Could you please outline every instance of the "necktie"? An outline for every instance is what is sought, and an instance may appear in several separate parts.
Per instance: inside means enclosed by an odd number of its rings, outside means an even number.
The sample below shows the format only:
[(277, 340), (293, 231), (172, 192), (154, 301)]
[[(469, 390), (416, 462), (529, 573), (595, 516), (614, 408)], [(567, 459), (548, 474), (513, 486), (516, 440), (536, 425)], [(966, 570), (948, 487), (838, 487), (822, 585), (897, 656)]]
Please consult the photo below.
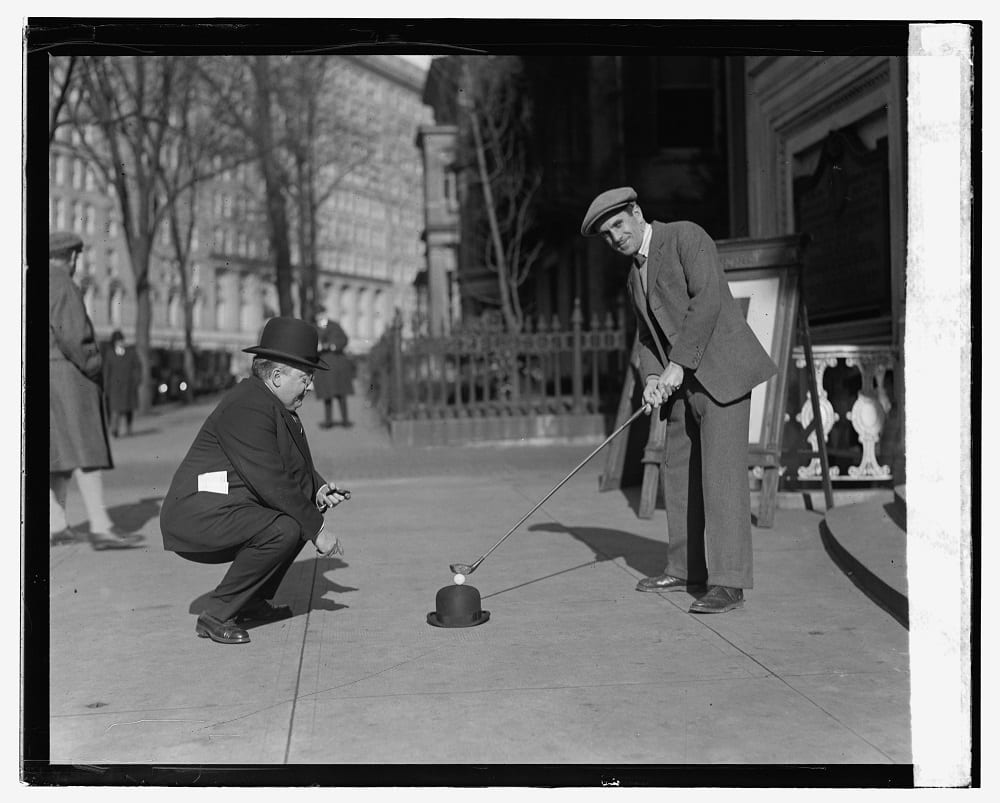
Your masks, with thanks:
[(644, 294), (647, 294), (646, 277), (647, 272), (646, 269), (647, 256), (637, 253), (634, 257), (634, 265), (638, 268), (642, 289)]

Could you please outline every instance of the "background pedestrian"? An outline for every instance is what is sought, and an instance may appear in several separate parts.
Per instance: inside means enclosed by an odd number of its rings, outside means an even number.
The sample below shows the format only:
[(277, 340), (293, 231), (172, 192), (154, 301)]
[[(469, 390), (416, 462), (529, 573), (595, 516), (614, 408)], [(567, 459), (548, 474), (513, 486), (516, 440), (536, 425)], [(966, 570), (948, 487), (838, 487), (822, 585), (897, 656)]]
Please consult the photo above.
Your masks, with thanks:
[(321, 358), (330, 368), (326, 371), (318, 372), (314, 378), (314, 392), (324, 407), (324, 419), (320, 423), (321, 428), (328, 429), (336, 425), (332, 417), (332, 407), (333, 399), (337, 401), (341, 418), (341, 425), (345, 427), (353, 426), (348, 413), (347, 397), (353, 394), (353, 385), (355, 374), (355, 366), (353, 360), (345, 353), (348, 340), (342, 328), (334, 322), (330, 322), (322, 331)]
[(113, 436), (118, 438), (123, 421), (126, 435), (132, 435), (133, 414), (137, 403), (137, 396), (141, 370), (138, 358), (134, 348), (125, 345), (124, 336), (120, 330), (115, 330), (111, 337), (111, 347), (105, 355), (103, 371), (104, 389)]

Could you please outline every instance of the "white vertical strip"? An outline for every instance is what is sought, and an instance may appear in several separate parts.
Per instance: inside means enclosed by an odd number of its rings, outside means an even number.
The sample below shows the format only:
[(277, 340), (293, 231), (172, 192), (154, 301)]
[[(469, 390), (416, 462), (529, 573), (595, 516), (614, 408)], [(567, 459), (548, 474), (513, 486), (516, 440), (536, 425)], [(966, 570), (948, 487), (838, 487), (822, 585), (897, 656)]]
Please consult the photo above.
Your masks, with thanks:
[(971, 70), (969, 29), (959, 24), (911, 25), (909, 42), (908, 157), (909, 206), (905, 351), (909, 375), (906, 382), (907, 528), (914, 781), (919, 786), (952, 786), (968, 784), (971, 776), (969, 631), (971, 590), (970, 533), (970, 388), (971, 366), (970, 282), (970, 167), (969, 163)]

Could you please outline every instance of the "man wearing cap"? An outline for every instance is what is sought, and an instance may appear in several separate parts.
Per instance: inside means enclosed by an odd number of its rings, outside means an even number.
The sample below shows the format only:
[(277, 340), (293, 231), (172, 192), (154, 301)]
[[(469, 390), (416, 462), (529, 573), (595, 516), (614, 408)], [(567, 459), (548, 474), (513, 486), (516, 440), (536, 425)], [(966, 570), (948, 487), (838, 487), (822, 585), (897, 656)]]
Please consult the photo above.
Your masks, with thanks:
[(744, 590), (752, 587), (752, 556), (748, 468), (750, 390), (778, 371), (746, 322), (719, 265), (714, 242), (702, 228), (689, 221), (646, 223), (632, 187), (621, 187), (601, 193), (587, 210), (581, 230), (584, 236), (600, 236), (614, 251), (632, 258), (627, 287), (636, 313), (641, 377), (645, 378), (643, 401), (658, 409), (664, 403), (667, 425), (664, 476), (668, 530), (667, 563), (663, 574), (640, 580), (637, 590), (659, 592), (687, 589), (701, 595), (690, 607), (691, 613), (722, 613), (743, 606)]
[(324, 557), (341, 551), (337, 537), (325, 527), (323, 514), (350, 496), (316, 472), (303, 428), (296, 412), (312, 385), (313, 371), (328, 368), (318, 357), (318, 330), (309, 323), (291, 317), (277, 317), (265, 324), (259, 345), (244, 350), (255, 355), (250, 376), (228, 391), (206, 420), (176, 472), (159, 514), (164, 547), (191, 561), (206, 563), (232, 563), (219, 585), (205, 599), (196, 623), (196, 634), (226, 645), (250, 642), (246, 627), (288, 617), (290, 609), (268, 604), (305, 541), (312, 541)]
[(94, 550), (129, 549), (141, 546), (142, 536), (123, 531), (111, 521), (104, 504), (102, 470), (113, 468), (102, 402), (102, 357), (80, 293), (72, 279), (78, 257), (85, 244), (75, 232), (57, 231), (49, 235), (49, 366), (50, 456), (50, 542), (53, 546), (81, 541), (81, 536), (67, 524), (66, 501), (70, 477), (75, 477), (88, 516), (90, 529), (87, 536)]

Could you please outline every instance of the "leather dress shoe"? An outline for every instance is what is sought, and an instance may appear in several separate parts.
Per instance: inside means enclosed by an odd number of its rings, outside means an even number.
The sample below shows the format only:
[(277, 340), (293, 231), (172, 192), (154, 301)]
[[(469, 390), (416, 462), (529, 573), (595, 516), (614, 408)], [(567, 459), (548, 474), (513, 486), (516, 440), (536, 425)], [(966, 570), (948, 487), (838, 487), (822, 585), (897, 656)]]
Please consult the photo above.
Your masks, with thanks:
[(723, 613), (743, 606), (744, 598), (742, 589), (722, 586), (712, 586), (704, 596), (692, 603), (689, 609), (689, 613)]
[(236, 614), (233, 621), (238, 625), (248, 627), (257, 626), (283, 620), (289, 618), (293, 615), (290, 606), (273, 606), (265, 600), (258, 600), (248, 605)]
[(704, 588), (704, 584), (692, 583), (690, 585), (687, 579), (675, 577), (668, 574), (660, 574), (662, 575), (644, 578), (637, 583), (636, 590), (647, 592), (657, 592), (672, 591)]
[(131, 549), (143, 546), (144, 537), (139, 534), (128, 533), (114, 526), (110, 532), (89, 534), (89, 540), (93, 549), (97, 551), (112, 549)]
[(196, 634), (202, 638), (209, 638), (217, 643), (230, 644), (241, 644), (250, 642), (250, 637), (246, 630), (236, 625), (235, 620), (222, 621), (208, 613), (203, 613), (197, 617)]
[(50, 535), (50, 544), (54, 546), (75, 543), (79, 542), (82, 538), (81, 534), (67, 526), (67, 527), (60, 531)]

